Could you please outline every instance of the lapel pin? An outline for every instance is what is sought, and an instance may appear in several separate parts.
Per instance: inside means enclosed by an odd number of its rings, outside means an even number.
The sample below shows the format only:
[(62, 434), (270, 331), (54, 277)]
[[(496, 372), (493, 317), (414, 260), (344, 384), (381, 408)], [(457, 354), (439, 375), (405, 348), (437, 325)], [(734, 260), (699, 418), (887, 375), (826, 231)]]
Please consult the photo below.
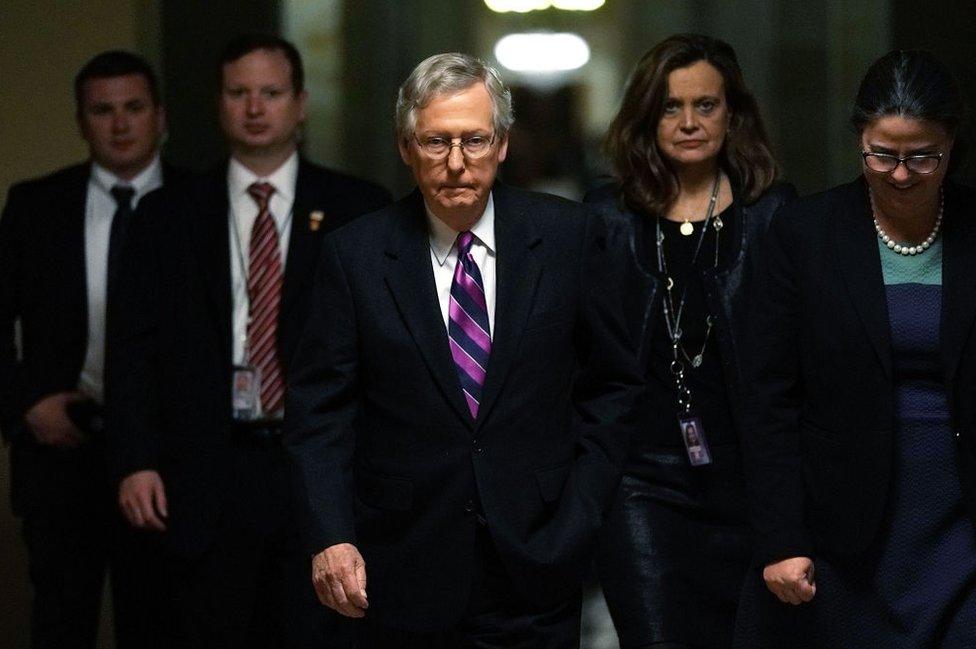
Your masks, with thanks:
[(321, 224), (324, 219), (324, 211), (316, 210), (309, 213), (309, 229), (314, 232), (319, 230)]

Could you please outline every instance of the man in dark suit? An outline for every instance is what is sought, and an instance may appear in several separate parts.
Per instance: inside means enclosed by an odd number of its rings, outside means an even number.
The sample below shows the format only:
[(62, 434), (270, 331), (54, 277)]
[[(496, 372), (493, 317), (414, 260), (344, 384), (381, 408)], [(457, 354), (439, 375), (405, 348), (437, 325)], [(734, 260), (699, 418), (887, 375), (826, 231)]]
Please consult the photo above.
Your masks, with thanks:
[(106, 567), (111, 565), (117, 646), (150, 646), (158, 631), (152, 624), (160, 605), (144, 587), (152, 578), (152, 539), (128, 531), (115, 506), (114, 487), (105, 479), (103, 425), (105, 337), (108, 304), (115, 304), (119, 255), (134, 208), (145, 194), (183, 175), (159, 161), (158, 144), (166, 122), (153, 71), (142, 58), (127, 52), (109, 51), (92, 58), (75, 76), (78, 126), (89, 148), (89, 161), (12, 187), (0, 223), (0, 430), (11, 448), (13, 510), (22, 517), (34, 592), (31, 641), (35, 647), (94, 647)]
[(198, 647), (266, 646), (273, 634), (283, 647), (342, 647), (338, 618), (319, 607), (307, 578), (307, 557), (300, 547), (285, 453), (280, 445), (284, 379), (309, 308), (310, 288), (322, 235), (356, 216), (389, 204), (389, 194), (375, 185), (315, 166), (298, 155), (296, 144), (306, 105), (301, 59), (295, 47), (280, 38), (260, 35), (235, 38), (221, 56), (220, 122), (232, 153), (229, 162), (191, 185), (152, 196), (137, 220), (125, 255), (123, 292), (130, 307), (119, 321), (108, 377), (113, 399), (110, 410), (110, 468), (119, 481), (120, 500), (129, 519), (137, 526), (164, 530), (173, 555), (182, 645)]
[(579, 644), (580, 585), (592, 540), (619, 479), (619, 466), (628, 441), (627, 414), (642, 384), (632, 343), (620, 316), (614, 258), (597, 224), (579, 204), (494, 183), (498, 166), (506, 157), (512, 115), (511, 96), (493, 69), (467, 55), (442, 53), (420, 63), (401, 88), (397, 108), (399, 154), (414, 173), (419, 189), (385, 210), (356, 221), (327, 238), (314, 291), (312, 313), (293, 365), (286, 442), (296, 464), (314, 583), (322, 603), (350, 617), (366, 617), (360, 629), (360, 647), (571, 647)]

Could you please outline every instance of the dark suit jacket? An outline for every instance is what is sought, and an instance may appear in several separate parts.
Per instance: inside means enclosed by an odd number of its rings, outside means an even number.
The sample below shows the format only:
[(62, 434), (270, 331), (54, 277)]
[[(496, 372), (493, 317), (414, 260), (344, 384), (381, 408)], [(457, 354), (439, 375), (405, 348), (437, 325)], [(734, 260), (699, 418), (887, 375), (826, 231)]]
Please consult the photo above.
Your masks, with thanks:
[[(156, 469), (162, 474), (170, 505), (169, 542), (175, 552), (191, 556), (206, 550), (229, 487), (231, 434), (232, 306), (226, 167), (222, 167), (175, 192), (160, 191), (148, 197), (129, 234), (119, 291), (126, 307), (114, 320), (109, 336), (114, 351), (107, 372), (108, 405), (107, 410), (109, 468), (116, 481), (140, 469)], [(311, 283), (324, 233), (389, 202), (389, 194), (379, 186), (300, 161), (279, 317), (278, 348), (285, 370), (292, 359), (299, 334), (309, 312)], [(317, 232), (310, 228), (309, 213), (319, 209), (326, 215)]]
[[(85, 163), (60, 170), (44, 177), (19, 183), (11, 187), (0, 223), (0, 431), (7, 442), (23, 432), (23, 414), (41, 398), (53, 393), (76, 389), (86, 352), (88, 333), (88, 311), (85, 252), (85, 216), (90, 164)], [(14, 506), (18, 508), (34, 488), (21, 484), (21, 477), (28, 480), (31, 472), (24, 467), (12, 466)], [(182, 180), (188, 173), (163, 164), (164, 181), (168, 183)], [(19, 320), (22, 348), (19, 355), (15, 343), (15, 324)]]
[[(762, 253), (760, 244), (774, 213), (786, 202), (797, 195), (792, 185), (776, 184), (752, 203), (746, 204), (739, 188), (733, 187), (736, 218), (731, 235), (736, 236), (734, 257), (717, 268), (706, 268), (701, 271), (709, 311), (716, 319), (716, 335), (720, 346), (724, 377), (737, 423), (741, 421), (741, 365), (742, 345), (748, 326), (750, 294), (755, 290), (756, 276)], [(607, 224), (608, 236), (615, 247), (627, 250), (629, 267), (628, 280), (631, 284), (627, 294), (634, 296), (627, 304), (629, 322), (641, 342), (640, 367), (648, 368), (655, 323), (661, 322), (662, 283), (653, 267), (648, 267), (644, 241), (653, 236), (653, 218), (636, 214), (621, 203), (618, 184), (609, 184), (589, 192), (584, 200), (594, 212), (602, 216)]]
[[(794, 556), (855, 555), (864, 551), (878, 533), (888, 494), (892, 468), (894, 403), (888, 318), (879, 252), (865, 185), (859, 180), (789, 204), (773, 220), (766, 243), (766, 265), (753, 313), (747, 387), (751, 388), (746, 429), (745, 450), (760, 564)], [(971, 217), (976, 191), (946, 182), (943, 229), (943, 295), (940, 342), (953, 429), (958, 443), (960, 476), (971, 513), (976, 513), (974, 438), (976, 423), (976, 341), (972, 336), (976, 304), (976, 222)]]
[[(311, 553), (341, 542), (355, 543), (364, 556), (368, 573), (371, 615), (394, 626), (424, 630), (447, 627), (462, 616), (471, 581), (478, 510), (482, 511), (500, 554), (522, 594), (538, 604), (560, 601), (578, 589), (590, 543), (616, 486), (629, 432), (624, 420), (641, 386), (633, 346), (621, 318), (614, 257), (607, 252), (598, 222), (580, 204), (498, 185), (494, 189), (497, 285), (495, 332), (479, 416), (473, 422), (463, 399), (435, 290), (423, 200), (418, 192), (335, 233), (326, 240), (309, 323), (297, 354), (286, 420), (286, 444), (294, 456), (308, 514), (306, 533)], [(574, 384), (574, 373), (580, 365), (584, 372)], [(584, 423), (574, 427), (577, 412)]]

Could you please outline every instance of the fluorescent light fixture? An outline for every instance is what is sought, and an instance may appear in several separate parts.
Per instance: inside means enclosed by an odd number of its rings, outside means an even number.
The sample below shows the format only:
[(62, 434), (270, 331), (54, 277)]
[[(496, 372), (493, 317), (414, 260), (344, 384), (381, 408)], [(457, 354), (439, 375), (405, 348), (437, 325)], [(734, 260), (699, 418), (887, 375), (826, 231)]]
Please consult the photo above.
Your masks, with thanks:
[(553, 0), (551, 4), (554, 7), (561, 10), (584, 11), (592, 11), (597, 9), (605, 4), (605, 0)]
[(548, 0), (485, 0), (485, 4), (493, 11), (500, 13), (512, 12), (525, 13), (537, 10), (547, 9), (552, 3)]
[(484, 0), (487, 7), (493, 11), (500, 13), (512, 12), (523, 13), (539, 10), (544, 10), (552, 7), (563, 10), (582, 11), (591, 11), (597, 9), (605, 4), (605, 0)]
[(563, 72), (578, 69), (587, 63), (590, 57), (590, 49), (584, 38), (572, 33), (523, 33), (506, 35), (497, 42), (494, 49), (495, 57), (507, 69), (518, 72), (537, 73)]

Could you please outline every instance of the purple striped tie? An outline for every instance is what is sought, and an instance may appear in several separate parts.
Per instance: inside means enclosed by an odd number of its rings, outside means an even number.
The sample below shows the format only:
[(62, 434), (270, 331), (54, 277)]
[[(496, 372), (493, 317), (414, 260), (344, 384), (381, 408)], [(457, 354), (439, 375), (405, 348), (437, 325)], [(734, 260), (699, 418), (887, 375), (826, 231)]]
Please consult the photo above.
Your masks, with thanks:
[(459, 234), (457, 240), (458, 257), (450, 293), (448, 330), (449, 344), (466, 401), (473, 418), (477, 418), (485, 376), (485, 371), (491, 348), (490, 326), (482, 276), (470, 252), (474, 236), (469, 230)]

